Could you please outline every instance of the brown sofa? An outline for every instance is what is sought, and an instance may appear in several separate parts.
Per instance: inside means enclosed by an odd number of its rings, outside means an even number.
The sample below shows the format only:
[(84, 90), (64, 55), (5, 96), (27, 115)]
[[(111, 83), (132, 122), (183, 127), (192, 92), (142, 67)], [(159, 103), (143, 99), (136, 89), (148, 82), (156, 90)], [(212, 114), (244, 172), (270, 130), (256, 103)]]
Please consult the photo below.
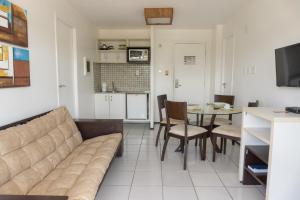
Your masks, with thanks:
[(55, 110), (37, 117), (25, 120), (0, 128), (0, 200), (6, 199), (9, 200), (61, 200), (65, 199), (74, 200), (93, 200), (113, 158), (117, 155), (121, 157), (123, 148), (123, 120), (73, 120), (68, 112), (66, 108), (62, 107)]

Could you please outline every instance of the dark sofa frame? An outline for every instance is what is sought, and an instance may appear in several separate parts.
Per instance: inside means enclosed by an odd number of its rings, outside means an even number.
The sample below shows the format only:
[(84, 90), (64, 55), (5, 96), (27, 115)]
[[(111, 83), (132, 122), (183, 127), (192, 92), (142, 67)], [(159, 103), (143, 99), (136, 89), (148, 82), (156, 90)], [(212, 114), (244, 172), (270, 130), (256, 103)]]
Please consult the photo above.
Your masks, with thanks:
[[(121, 157), (123, 153), (123, 137), (124, 139), (123, 130), (123, 120), (114, 120), (94, 119), (74, 119), (75, 123), (81, 134), (84, 141), (85, 140), (90, 139), (95, 137), (107, 135), (115, 133), (122, 133), (122, 139), (119, 145), (117, 152), (115, 153), (115, 157)], [(66, 196), (41, 196), (21, 195), (0, 195), (0, 200), (66, 200), (69, 198)], [(0, 127), (0, 130), (5, 130), (5, 129), (19, 125), (25, 124), (30, 121), (37, 118), (42, 117), (50, 112), (46, 112), (41, 114), (25, 119)], [(105, 175), (107, 174), (107, 170)]]

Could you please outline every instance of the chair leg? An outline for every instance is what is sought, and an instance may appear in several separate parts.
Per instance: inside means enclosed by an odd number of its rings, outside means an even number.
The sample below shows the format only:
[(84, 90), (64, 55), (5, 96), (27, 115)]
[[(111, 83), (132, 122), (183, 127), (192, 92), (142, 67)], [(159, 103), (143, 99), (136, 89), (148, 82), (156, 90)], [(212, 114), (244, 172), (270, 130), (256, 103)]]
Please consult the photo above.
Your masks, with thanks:
[(156, 143), (155, 145), (157, 148), (159, 140), (161, 131), (163, 126), (161, 125), (160, 124), (159, 128), (156, 139)]
[(223, 153), (225, 156), (226, 152), (227, 144), (227, 139), (224, 139), (224, 149)]
[(199, 145), (198, 144), (198, 138), (196, 138), (195, 141), (195, 146)]
[(164, 136), (164, 140), (166, 140), (167, 136), (167, 127), (165, 125)]
[(221, 139), (220, 142), (221, 140), (220, 147), (221, 152), (219, 153), (222, 153), (223, 149), (224, 139), (222, 137)]
[(203, 137), (203, 151), (202, 160), (205, 160), (206, 158), (207, 143), (207, 137), (206, 133)]
[(215, 161), (216, 154), (216, 150), (217, 144), (216, 146), (217, 142), (217, 137), (214, 133), (213, 136), (213, 159), (212, 159), (214, 163)]
[(167, 136), (166, 140), (165, 140), (162, 153), (161, 157), (161, 161), (164, 161), (165, 154), (167, 146), (170, 136)]
[(184, 147), (185, 149), (185, 141), (183, 138), (181, 141), (180, 139), (181, 151), (182, 155), (183, 154), (185, 150)]
[(187, 162), (188, 148), (188, 141), (189, 140), (185, 139), (184, 146), (184, 170), (188, 169), (187, 168)]
[(201, 137), (199, 139), (200, 146), (199, 144), (200, 156), (200, 157), (202, 161), (203, 153), (203, 144), (202, 146), (203, 140), (205, 138)]

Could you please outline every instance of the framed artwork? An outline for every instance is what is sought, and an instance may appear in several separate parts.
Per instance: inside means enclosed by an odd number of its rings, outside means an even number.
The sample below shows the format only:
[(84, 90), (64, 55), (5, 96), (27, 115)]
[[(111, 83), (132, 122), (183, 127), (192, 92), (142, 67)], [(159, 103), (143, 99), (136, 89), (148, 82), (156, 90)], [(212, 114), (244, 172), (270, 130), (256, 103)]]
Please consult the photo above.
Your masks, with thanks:
[(0, 43), (0, 88), (15, 87), (23, 87), (30, 86), (30, 63), (28, 45), (27, 13), (26, 10), (6, 0), (0, 0), (0, 41), (4, 43)]
[(0, 41), (5, 42), (12, 44), (18, 45), (24, 47), (28, 47), (28, 39), (27, 18), (27, 11), (24, 9), (6, 0), (0, 0)]
[(0, 88), (15, 87), (21, 87), (30, 86), (30, 73), (29, 54), (29, 50), (5, 45), (0, 45), (0, 57), (3, 59), (0, 59)]

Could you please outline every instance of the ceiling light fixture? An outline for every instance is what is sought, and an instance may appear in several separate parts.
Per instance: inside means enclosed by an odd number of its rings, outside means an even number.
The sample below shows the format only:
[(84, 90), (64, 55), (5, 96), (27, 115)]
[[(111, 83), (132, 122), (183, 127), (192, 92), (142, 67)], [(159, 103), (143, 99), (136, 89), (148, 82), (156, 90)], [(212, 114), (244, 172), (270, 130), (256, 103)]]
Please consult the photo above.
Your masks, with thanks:
[(173, 8), (146, 8), (145, 7), (144, 12), (146, 23), (148, 25), (172, 25), (173, 19)]

